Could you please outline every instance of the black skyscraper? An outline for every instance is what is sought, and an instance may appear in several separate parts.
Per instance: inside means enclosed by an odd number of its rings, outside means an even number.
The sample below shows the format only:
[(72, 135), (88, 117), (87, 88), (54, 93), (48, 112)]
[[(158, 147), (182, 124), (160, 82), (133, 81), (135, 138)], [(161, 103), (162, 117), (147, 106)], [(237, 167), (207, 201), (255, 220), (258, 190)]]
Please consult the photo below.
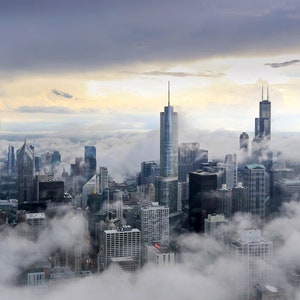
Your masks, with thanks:
[(216, 196), (217, 184), (217, 174), (215, 174), (204, 172), (193, 172), (189, 174), (189, 224), (191, 228), (197, 232), (204, 230), (204, 220), (209, 214), (216, 213), (218, 209), (218, 200)]

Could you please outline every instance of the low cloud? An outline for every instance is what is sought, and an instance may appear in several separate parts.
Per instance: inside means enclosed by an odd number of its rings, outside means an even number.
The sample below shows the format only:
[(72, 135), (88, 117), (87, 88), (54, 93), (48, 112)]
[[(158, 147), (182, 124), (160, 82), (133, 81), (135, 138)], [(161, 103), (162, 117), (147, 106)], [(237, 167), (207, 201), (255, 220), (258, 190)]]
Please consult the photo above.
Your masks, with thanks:
[(17, 110), (17, 112), (26, 113), (42, 113), (61, 114), (67, 114), (72, 113), (72, 110), (65, 107), (51, 106), (44, 106), (46, 107), (40, 106), (20, 106)]
[(164, 76), (183, 77), (221, 77), (226, 76), (224, 75), (226, 74), (212, 71), (204, 71), (195, 73), (181, 72), (162, 71), (149, 71), (151, 72), (146, 72), (142, 73), (143, 75), (160, 76)]
[(62, 91), (54, 89), (52, 89), (51, 92), (56, 95), (59, 96), (69, 99), (73, 98), (73, 97), (72, 95)]
[(277, 68), (286, 67), (291, 65), (296, 64), (300, 62), (300, 60), (289, 60), (291, 61), (287, 61), (280, 63), (265, 63), (266, 66), (269, 66), (273, 68)]

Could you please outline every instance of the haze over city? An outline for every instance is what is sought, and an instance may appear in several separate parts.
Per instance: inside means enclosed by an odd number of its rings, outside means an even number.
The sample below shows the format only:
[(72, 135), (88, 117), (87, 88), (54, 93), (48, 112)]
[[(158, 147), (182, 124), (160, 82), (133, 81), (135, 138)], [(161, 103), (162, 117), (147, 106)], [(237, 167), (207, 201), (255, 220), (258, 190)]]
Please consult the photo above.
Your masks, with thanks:
[[(282, 291), (298, 300), (300, 292), (294, 276), (299, 276), (300, 216), (298, 185), (299, 180), (300, 114), (299, 96), (300, 92), (300, 3), (295, 0), (277, 1), (191, 0), (186, 2), (174, 0), (157, 1), (33, 0), (1, 0), (0, 7), (0, 186), (1, 196), (6, 193), (3, 182), (21, 178), (22, 166), (17, 159), (24, 153), (32, 153), (34, 158), (40, 157), (41, 166), (46, 153), (53, 160), (47, 168), (35, 170), (37, 193), (29, 202), (39, 202), (39, 183), (55, 181), (64, 182), (64, 190), (73, 199), (53, 213), (50, 206), (58, 203), (48, 199), (50, 213), (46, 211), (47, 227), (34, 239), (29, 239), (22, 215), (30, 219), (26, 198), (19, 201), (17, 222), (7, 220), (1, 223), (2, 205), (0, 209), (0, 287), (3, 300), (28, 299), (81, 299), (85, 297), (116, 297), (126, 299), (232, 299), (237, 300), (234, 289), (247, 289), (248, 274), (228, 251), (228, 236), (235, 241), (246, 228), (255, 230), (256, 240), (273, 242), (272, 262), (264, 261), (260, 268), (272, 271), (271, 291)], [(160, 182), (174, 180), (182, 199), (175, 197), (175, 211), (171, 211), (170, 200), (155, 197), (155, 205), (168, 207), (168, 213), (184, 214), (182, 228), (170, 232), (171, 249), (176, 255), (176, 264), (158, 268), (148, 264), (131, 274), (101, 264), (104, 229), (126, 231), (126, 224), (135, 229), (130, 216), (118, 218), (119, 202), (113, 202), (130, 179), (135, 178), (134, 191), (122, 191), (129, 197), (122, 201), (134, 211), (152, 205), (151, 186), (141, 184), (143, 161), (161, 169), (151, 184), (160, 192)], [(239, 179), (248, 189), (245, 169), (264, 169), (259, 186), (266, 188), (256, 207), (263, 203), (263, 217), (247, 207), (228, 215), (221, 210), (228, 220), (221, 239), (204, 234), (204, 222), (198, 229), (189, 214), (201, 215), (194, 208), (188, 180), (180, 186), (176, 172), (165, 176), (161, 164), (164, 140), (160, 138), (165, 129), (164, 116), (172, 116), (171, 129), (177, 128), (170, 107), (178, 114), (178, 143), (193, 143), (208, 157), (197, 165), (215, 176), (214, 197), (220, 201), (219, 190), (238, 188)], [(70, 267), (74, 279), (53, 288), (47, 282), (45, 290), (29, 289), (24, 281), (46, 261), (52, 266), (43, 269), (48, 281), (56, 267)], [(84, 186), (92, 179), (85, 173), (91, 166), (86, 157), (87, 145), (94, 154), (96, 183), (83, 203)], [(274, 197), (274, 186), (285, 187), (281, 180), (293, 180), (297, 190), (287, 196)], [(100, 166), (107, 167), (109, 178), (106, 189), (97, 186)], [(219, 207), (201, 207), (202, 216), (221, 212)], [(248, 132), (249, 149), (241, 148), (241, 132)], [(260, 102), (266, 101), (271, 118), (262, 117)], [(234, 166), (234, 185), (228, 186), (229, 168)], [(11, 144), (16, 157), (15, 165), (10, 170)], [(178, 153), (177, 136), (171, 138), (172, 150)], [(102, 207), (93, 208), (92, 203), (95, 194)], [(86, 278), (78, 278), (79, 270), (91, 272)], [(59, 152), (59, 163), (53, 163), (54, 150)], [(81, 248), (81, 261), (76, 260), (77, 246)], [(279, 179), (271, 172), (282, 171)], [(21, 184), (16, 180), (18, 198)], [(4, 198), (0, 204), (14, 203)], [(65, 256), (64, 266), (57, 262)], [(174, 217), (169, 215), (170, 229)], [(190, 198), (184, 199), (184, 188)], [(101, 221), (95, 221), (101, 211)], [(101, 232), (93, 237), (93, 230)]]

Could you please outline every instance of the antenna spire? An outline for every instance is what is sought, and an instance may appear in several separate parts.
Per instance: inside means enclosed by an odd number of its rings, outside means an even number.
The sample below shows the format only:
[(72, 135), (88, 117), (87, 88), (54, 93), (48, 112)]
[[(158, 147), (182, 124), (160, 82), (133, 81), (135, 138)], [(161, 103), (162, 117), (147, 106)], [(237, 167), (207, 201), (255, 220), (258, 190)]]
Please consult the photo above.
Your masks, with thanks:
[(264, 101), (264, 97), (263, 94), (264, 96), (263, 83), (262, 84), (262, 101), (263, 99)]
[(170, 81), (168, 81), (168, 106), (170, 106)]
[(269, 85), (267, 83), (267, 99), (269, 102)]

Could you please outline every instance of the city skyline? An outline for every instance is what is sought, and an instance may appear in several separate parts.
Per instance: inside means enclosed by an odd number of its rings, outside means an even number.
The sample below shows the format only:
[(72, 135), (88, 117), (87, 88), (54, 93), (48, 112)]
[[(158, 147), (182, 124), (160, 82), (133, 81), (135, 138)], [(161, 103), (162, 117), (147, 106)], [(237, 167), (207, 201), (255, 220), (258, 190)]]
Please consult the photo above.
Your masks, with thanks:
[(148, 2), (127, 1), (125, 6), (121, 1), (106, 3), (91, 0), (87, 2), (63, 0), (59, 2), (59, 9), (53, 1), (19, 3), (15, 2), (4, 2), (0, 14), (0, 37), (5, 41), (1, 50), (0, 93), (1, 129), (3, 134), (73, 134), (77, 131), (101, 133), (130, 132), (142, 132), (159, 128), (159, 112), (167, 97), (166, 84), (170, 79), (172, 86), (172, 103), (179, 114), (181, 124), (193, 119), (192, 127), (207, 130), (225, 129), (239, 132), (253, 130), (253, 119), (258, 113), (257, 102), (260, 98), (260, 90), (263, 83), (269, 82), (273, 132), (284, 131), (300, 131), (298, 121), (300, 110), (297, 99), (299, 91), (300, 73), (299, 52), (300, 44), (298, 36), (300, 5), (294, 1), (275, 2), (269, 1), (251, 3), (230, 1), (223, 3), (216, 1), (191, 1), (189, 6), (178, 1)]

